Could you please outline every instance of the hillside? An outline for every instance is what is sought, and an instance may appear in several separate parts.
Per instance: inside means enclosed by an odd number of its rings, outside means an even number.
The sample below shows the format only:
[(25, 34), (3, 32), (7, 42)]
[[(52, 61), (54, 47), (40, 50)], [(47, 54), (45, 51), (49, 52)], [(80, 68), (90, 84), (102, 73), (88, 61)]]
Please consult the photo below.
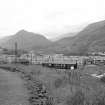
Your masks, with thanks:
[(56, 41), (60, 41), (58, 42), (63, 41), (61, 40), (66, 38), (75, 36), (78, 32), (73, 32), (75, 33), (68, 33), (60, 35), (57, 37), (56, 37), (53, 39), (51, 40), (55, 42)]
[(51, 41), (50, 41), (43, 36), (39, 34), (31, 33), (33, 32), (28, 32), (24, 30), (22, 30), (18, 32), (14, 35), (7, 37), (1, 40), (3, 41), (0, 41), (0, 46), (4, 47), (5, 48), (13, 49), (14, 47), (14, 43), (17, 42), (18, 46), (19, 49), (23, 49), (27, 50), (31, 49), (35, 48), (33, 49), (37, 48), (37, 50), (40, 46), (41, 48), (51, 44)]
[(66, 55), (71, 55), (69, 54), (76, 55), (84, 55), (88, 53), (88, 52), (99, 51), (105, 51), (105, 21), (100, 21), (102, 22), (98, 22), (90, 24), (80, 32), (77, 34), (73, 36), (71, 36), (71, 32), (69, 36), (69, 32), (66, 36), (68, 36), (69, 37), (65, 37), (54, 42), (52, 42), (47, 39), (43, 36), (38, 34), (35, 34), (31, 32), (28, 32), (24, 30), (19, 31), (19, 32), (14, 35), (10, 36), (6, 38), (1, 41), (0, 42), (0, 46), (7, 48), (14, 48), (14, 43), (17, 42), (18, 44), (18, 48), (20, 49), (35, 50), (37, 52), (46, 53), (44, 54), (53, 53), (62, 53)]
[(73, 45), (75, 45), (76, 49), (76, 51), (79, 51), (81, 53), (85, 53), (93, 51), (105, 51), (105, 46), (104, 48), (105, 42), (104, 44), (105, 40), (105, 21), (100, 21), (102, 22), (98, 22), (91, 24), (88, 26), (82, 31), (78, 34), (74, 41), (72, 45), (72, 47), (75, 47)]
[(62, 53), (70, 55), (70, 54), (79, 55), (87, 54), (88, 52), (95, 51), (105, 51), (105, 21), (100, 21), (102, 22), (91, 23), (93, 24), (88, 25), (85, 29), (80, 32), (75, 36), (65, 38), (61, 39), (60, 40), (55, 42), (51, 47), (47, 48), (46, 53), (47, 51), (51, 51), (51, 50), (57, 53)]

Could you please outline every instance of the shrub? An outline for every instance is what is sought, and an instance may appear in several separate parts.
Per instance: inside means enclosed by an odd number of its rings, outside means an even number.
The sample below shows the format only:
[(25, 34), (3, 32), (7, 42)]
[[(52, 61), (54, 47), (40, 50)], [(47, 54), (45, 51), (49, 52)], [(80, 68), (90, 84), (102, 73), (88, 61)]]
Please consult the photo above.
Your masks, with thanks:
[(105, 83), (105, 76), (103, 76), (100, 80)]
[(53, 97), (49, 97), (46, 101), (46, 104), (44, 105), (54, 105), (54, 102)]
[(61, 78), (59, 78), (55, 80), (54, 83), (55, 88), (59, 88), (61, 85), (62, 87), (63, 81)]
[(70, 97), (67, 97), (66, 104), (67, 105), (84, 105), (85, 97), (82, 91), (77, 91), (74, 96)]
[(98, 93), (94, 102), (93, 101), (93, 105), (105, 105), (105, 92), (101, 92), (99, 93)]
[(79, 86), (80, 82), (80, 78), (81, 74), (79, 71), (72, 71), (68, 72), (68, 79), (70, 84), (76, 84), (74, 85), (78, 84)]

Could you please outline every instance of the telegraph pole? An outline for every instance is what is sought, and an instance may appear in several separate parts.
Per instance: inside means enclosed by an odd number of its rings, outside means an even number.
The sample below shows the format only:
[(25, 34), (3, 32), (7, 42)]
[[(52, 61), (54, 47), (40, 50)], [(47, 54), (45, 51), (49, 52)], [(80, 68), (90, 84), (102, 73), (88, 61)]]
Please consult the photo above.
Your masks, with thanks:
[(17, 42), (15, 42), (15, 63), (17, 63), (17, 53), (18, 55), (17, 50)]

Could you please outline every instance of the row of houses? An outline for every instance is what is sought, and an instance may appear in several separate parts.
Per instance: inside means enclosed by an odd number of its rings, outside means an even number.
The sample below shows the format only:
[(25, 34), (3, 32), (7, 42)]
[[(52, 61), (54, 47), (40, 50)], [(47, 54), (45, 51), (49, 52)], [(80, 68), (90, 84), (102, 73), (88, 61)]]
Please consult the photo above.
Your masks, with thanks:
[(90, 52), (87, 54), (95, 56), (96, 55), (101, 56), (105, 56), (105, 52)]
[(34, 64), (77, 64), (79, 65), (90, 64), (105, 63), (105, 56), (65, 56), (62, 54), (58, 54), (46, 55), (42, 54), (44, 55), (40, 54), (42, 55), (37, 55), (33, 52), (28, 52), (30, 53), (22, 54), (22, 55), (18, 57), (14, 55), (0, 55), (0, 62), (4, 62), (11, 63), (15, 61), (19, 62), (20, 61), (24, 61), (22, 62), (27, 61), (29, 61), (29, 63)]
[(74, 63), (82, 64), (83, 62), (84, 57), (74, 56), (65, 56), (61, 54), (46, 55), (40, 55), (38, 56), (34, 54), (25, 54), (21, 56), (21, 59), (26, 59), (30, 60), (33, 64), (37, 64), (48, 63), (64, 64), (76, 64)]
[(105, 56), (88, 56), (88, 57), (85, 61), (86, 64), (104, 64), (105, 66)]

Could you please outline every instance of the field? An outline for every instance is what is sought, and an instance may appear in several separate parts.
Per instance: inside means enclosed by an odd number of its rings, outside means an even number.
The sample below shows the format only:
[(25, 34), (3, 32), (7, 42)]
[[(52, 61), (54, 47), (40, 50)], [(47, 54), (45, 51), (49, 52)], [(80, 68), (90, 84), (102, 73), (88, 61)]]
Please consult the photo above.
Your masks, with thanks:
[(20, 65), (16, 64), (18, 65), (7, 65), (11, 67), (15, 67), (19, 70), (18, 74), (22, 77), (21, 78), (27, 81), (26, 85), (28, 90), (29, 90), (29, 96), (30, 96), (29, 100), (32, 105), (34, 105), (37, 103), (46, 103), (46, 105), (105, 105), (105, 86), (104, 82), (99, 79), (93, 77), (89, 74), (100, 72), (105, 72), (104, 70), (105, 70), (103, 66), (95, 66), (93, 65), (87, 66), (82, 70), (68, 71), (64, 72), (63, 70), (59, 70), (53, 69), (48, 68), (37, 65), (30, 65), (26, 66)]

